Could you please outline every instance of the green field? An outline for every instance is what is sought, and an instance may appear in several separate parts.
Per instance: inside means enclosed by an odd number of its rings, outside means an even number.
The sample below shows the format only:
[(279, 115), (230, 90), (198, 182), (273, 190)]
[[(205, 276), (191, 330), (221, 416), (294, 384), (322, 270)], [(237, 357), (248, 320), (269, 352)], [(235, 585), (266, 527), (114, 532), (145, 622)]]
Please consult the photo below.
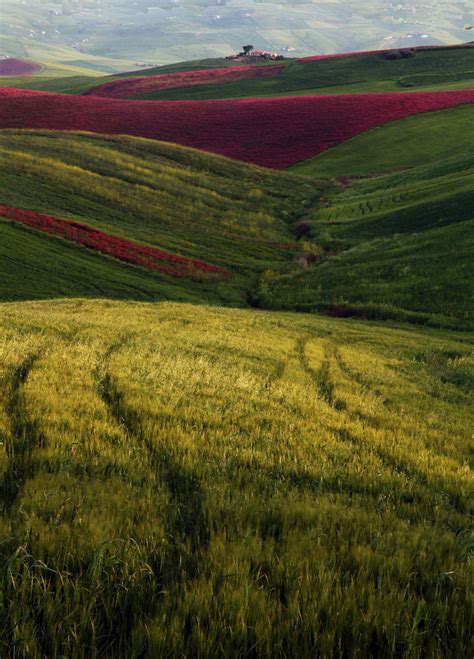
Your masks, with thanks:
[(0, 652), (34, 659), (47, 656), (92, 657), (214, 656), (219, 657), (356, 656), (358, 648), (366, 657), (469, 657), (473, 572), (469, 570), (472, 478), (468, 466), (472, 424), (473, 336), (290, 314), (221, 309), (165, 303), (155, 305), (74, 300), (0, 305), (0, 376), (4, 395), (0, 404), (0, 493), (4, 513), (0, 521), (3, 580), (0, 603)]
[(474, 136), (474, 110), (471, 105), (407, 118), (367, 132), (292, 168), (291, 172), (319, 177), (330, 175), (342, 181), (340, 187), (329, 191), (322, 204), (308, 213), (306, 220), (312, 244), (320, 245), (319, 251), (312, 247), (316, 257), (314, 265), (288, 273), (271, 273), (262, 279), (258, 297), (263, 306), (283, 307), (309, 311), (332, 309), (336, 312), (379, 318), (389, 317), (423, 323), (434, 321), (450, 325), (457, 317), (463, 325), (474, 326), (474, 283), (472, 275), (472, 256), (474, 252), (474, 162), (470, 151)]
[(472, 275), (472, 256), (474, 252), (474, 160), (470, 154), (439, 161), (431, 165), (420, 165), (399, 173), (374, 178), (348, 185), (344, 182), (338, 192), (330, 193), (326, 201), (306, 218), (312, 243), (321, 245), (313, 264), (287, 274), (272, 273), (263, 279), (258, 297), (264, 306), (293, 308), (307, 311), (332, 308), (374, 318), (392, 317), (417, 322), (461, 323), (466, 326), (474, 327), (474, 281)]
[(449, 157), (469, 155), (474, 138), (474, 109), (472, 105), (466, 105), (440, 111), (416, 115), (375, 128), (322, 153), (316, 157), (300, 163), (290, 168), (292, 173), (317, 177), (331, 176), (338, 177), (344, 176), (348, 177), (373, 176), (427, 164)]

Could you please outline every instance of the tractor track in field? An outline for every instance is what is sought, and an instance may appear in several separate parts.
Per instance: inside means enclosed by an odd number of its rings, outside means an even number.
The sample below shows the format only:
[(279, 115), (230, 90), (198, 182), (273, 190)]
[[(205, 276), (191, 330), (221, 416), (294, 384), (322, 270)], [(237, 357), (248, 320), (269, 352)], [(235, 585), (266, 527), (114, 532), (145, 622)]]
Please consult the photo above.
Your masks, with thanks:
[(460, 514), (464, 515), (469, 513), (468, 508), (460, 497), (443, 489), (442, 483), (439, 487), (434, 487), (430, 484), (426, 475), (419, 470), (399, 460), (388, 451), (384, 450), (380, 447), (370, 443), (357, 435), (347, 428), (340, 428), (331, 430), (341, 441), (348, 442), (355, 446), (362, 447), (375, 454), (382, 462), (382, 463), (394, 473), (403, 475), (407, 478), (415, 483), (437, 500), (432, 504), (435, 505), (441, 503)]
[(5, 442), (6, 453), (8, 458), (8, 465), (0, 482), (0, 496), (4, 510), (8, 513), (14, 505), (26, 481), (35, 475), (36, 465), (33, 455), (34, 450), (45, 446), (46, 441), (38, 422), (30, 416), (22, 390), (28, 379), (30, 372), (40, 357), (39, 353), (28, 355), (17, 367), (12, 369), (5, 379), (6, 397), (5, 409), (8, 419), (9, 426)]
[[(414, 482), (437, 500), (460, 514), (465, 514), (468, 510), (466, 505), (461, 498), (444, 490), (442, 484), (438, 487), (431, 485), (426, 475), (419, 470), (401, 461), (388, 451), (371, 443), (359, 436), (347, 427), (341, 428), (332, 428), (331, 431), (340, 441), (354, 445), (375, 454), (386, 467), (393, 473), (404, 476)], [(318, 396), (322, 400), (330, 407), (345, 414), (349, 423), (356, 420), (366, 424), (374, 430), (380, 429), (377, 421), (364, 414), (348, 410), (346, 403), (335, 395), (334, 384), (331, 378), (331, 358), (341, 367), (341, 359), (336, 350), (331, 350), (326, 347), (324, 357), (319, 370), (311, 367), (305, 353), (306, 344), (312, 337), (302, 337), (297, 344), (297, 351), (300, 362), (304, 370), (315, 384)], [(369, 388), (367, 384), (350, 377), (349, 372), (341, 368), (342, 373), (350, 380), (365, 388)]]
[(199, 478), (193, 470), (180, 464), (176, 459), (175, 451), (154, 441), (153, 437), (146, 431), (140, 414), (128, 404), (122, 391), (108, 370), (108, 361), (112, 353), (119, 350), (124, 340), (109, 347), (105, 354), (102, 365), (97, 371), (97, 385), (99, 394), (115, 420), (136, 443), (144, 447), (147, 453), (150, 465), (158, 480), (166, 486), (170, 499), (165, 515), (165, 531), (170, 544), (170, 550), (166, 558), (163, 573), (165, 579), (177, 580), (182, 575), (191, 578), (197, 575), (202, 553), (207, 550), (211, 537), (207, 513), (205, 509), (203, 489)]
[(306, 355), (306, 346), (309, 340), (315, 337), (303, 337), (297, 341), (296, 350), (300, 364), (305, 372), (315, 385), (318, 397), (330, 407), (338, 411), (343, 411), (345, 408), (345, 404), (335, 396), (333, 382), (331, 378), (330, 367), (330, 361), (332, 354), (330, 350), (326, 347), (324, 353), (324, 357), (319, 369), (315, 369), (310, 366), (309, 361)]
[(342, 373), (351, 381), (356, 383), (364, 389), (372, 392), (372, 385), (361, 375), (356, 371), (348, 366), (344, 361), (338, 349), (335, 349), (334, 354), (334, 358)]
[[(461, 499), (443, 490), (441, 483), (439, 487), (433, 487), (424, 473), (396, 457), (388, 450), (367, 441), (346, 427), (332, 430), (341, 440), (366, 449), (374, 453), (388, 469), (394, 473), (399, 474), (416, 483), (431, 495), (436, 497), (446, 505), (461, 514), (466, 514), (467, 508)], [(352, 369), (345, 364), (337, 348), (333, 354), (335, 360), (342, 373), (352, 385), (356, 384), (367, 391), (372, 391), (371, 385)], [(377, 419), (362, 412), (350, 410), (346, 407), (345, 411), (349, 419), (359, 421), (376, 431), (380, 431), (380, 424)]]

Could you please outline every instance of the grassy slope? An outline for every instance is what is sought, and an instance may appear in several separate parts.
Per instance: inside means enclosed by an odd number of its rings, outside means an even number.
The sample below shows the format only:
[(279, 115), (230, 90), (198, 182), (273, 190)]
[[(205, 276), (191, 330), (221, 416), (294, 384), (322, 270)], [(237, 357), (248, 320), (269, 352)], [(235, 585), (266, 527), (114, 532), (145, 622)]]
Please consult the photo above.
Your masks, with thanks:
[(469, 391), (474, 382), (471, 336), (294, 315), (167, 304), (149, 305), (75, 301), (0, 305), (0, 506), (0, 563), (4, 577), (0, 613), (0, 653), (8, 656), (13, 645), (20, 656), (82, 656), (85, 647), (89, 656), (301, 656), (431, 657), (469, 655), (472, 575), (468, 564), (472, 477), (468, 469), (470, 430), (474, 421)]
[(293, 166), (288, 170), (295, 173), (312, 176), (349, 176), (372, 175), (415, 166), (445, 158), (468, 153), (474, 139), (474, 106), (468, 105), (435, 112), (416, 115), (399, 120), (366, 132), (313, 158)]
[[(415, 58), (387, 62), (381, 54), (359, 55), (343, 58), (302, 62), (290, 62), (285, 70), (278, 76), (256, 80), (256, 79), (223, 84), (168, 90), (136, 97), (146, 99), (203, 99), (324, 93), (420, 90), (442, 88), (450, 86), (466, 88), (474, 85), (474, 47), (444, 48), (418, 52)], [(407, 87), (400, 84), (399, 79), (417, 75), (412, 87)], [(466, 77), (462, 80), (457, 79), (465, 73)], [(433, 74), (438, 75), (437, 79), (433, 78)]]
[[(1, 221), (3, 255), (11, 254), (11, 258), (1, 260), (1, 269), (10, 277), (0, 279), (0, 298), (11, 299), (65, 295), (101, 295), (115, 297), (120, 294), (119, 280), (125, 278), (121, 297), (171, 296), (186, 299), (187, 289), (191, 299), (220, 300), (237, 304), (245, 303), (246, 290), (262, 270), (293, 258), (292, 237), (289, 227), (292, 217), (304, 211), (303, 204), (317, 196), (318, 191), (311, 182), (283, 174), (246, 166), (236, 162), (157, 142), (130, 138), (38, 132), (5, 131), (0, 134), (1, 163), (0, 167), (1, 185), (0, 203), (82, 221), (114, 234), (230, 268), (234, 274), (229, 281), (199, 287), (192, 282), (175, 282), (139, 268), (133, 268), (70, 246), (60, 261), (52, 254), (46, 259), (50, 245), (57, 251), (61, 242), (42, 236), (29, 237), (29, 250), (22, 254), (20, 237), (26, 229), (11, 228), (11, 222)], [(22, 265), (29, 272), (37, 270), (39, 260), (43, 271), (40, 279), (19, 276)], [(65, 286), (63, 274), (71, 257), (71, 281)], [(96, 286), (91, 286), (99, 269), (107, 273)], [(12, 287), (12, 262), (16, 273)], [(80, 268), (85, 271), (81, 282)]]
[(167, 299), (200, 302), (204, 300), (215, 303), (225, 303), (229, 296), (223, 293), (221, 297), (215, 287), (191, 281), (172, 278), (123, 263), (65, 241), (30, 230), (0, 217), (0, 270), (1, 274), (0, 299), (9, 301), (33, 299), (48, 299), (79, 296), (83, 297), (143, 300), (160, 300)]
[[(283, 276), (269, 277), (261, 284), (261, 303), (281, 306), (285, 299), (288, 307), (315, 308), (359, 306), (362, 313), (381, 317), (400, 313), (400, 317), (406, 317), (405, 311), (414, 312), (412, 319), (427, 320), (426, 313), (461, 319), (461, 323), (471, 326), (474, 322), (473, 287), (471, 268), (474, 243), (472, 224), (474, 217), (474, 158), (469, 154), (410, 169), (405, 172), (356, 183), (330, 196), (328, 202), (308, 217), (313, 239), (335, 253), (318, 263)], [(465, 145), (468, 154), (470, 141)], [(383, 139), (378, 145), (383, 150)]]

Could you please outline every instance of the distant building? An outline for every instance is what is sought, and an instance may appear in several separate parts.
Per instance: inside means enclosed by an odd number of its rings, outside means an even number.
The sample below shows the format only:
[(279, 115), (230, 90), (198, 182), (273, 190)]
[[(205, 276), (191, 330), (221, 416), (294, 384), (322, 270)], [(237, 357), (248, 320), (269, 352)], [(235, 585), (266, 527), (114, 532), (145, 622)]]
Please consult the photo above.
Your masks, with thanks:
[(254, 59), (271, 60), (284, 59), (283, 56), (275, 52), (267, 51), (259, 49), (254, 49), (253, 46), (244, 46), (242, 51), (237, 54), (226, 57), (226, 59), (236, 60), (250, 58)]

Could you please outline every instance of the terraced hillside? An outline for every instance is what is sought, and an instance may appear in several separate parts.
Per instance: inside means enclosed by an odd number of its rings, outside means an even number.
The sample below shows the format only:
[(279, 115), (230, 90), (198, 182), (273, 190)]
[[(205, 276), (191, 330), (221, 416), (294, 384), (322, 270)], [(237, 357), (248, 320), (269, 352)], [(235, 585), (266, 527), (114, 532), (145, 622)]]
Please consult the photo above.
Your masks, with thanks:
[[(470, 147), (473, 140), (474, 109), (467, 107), (426, 116), (407, 120), (406, 142), (390, 152), (394, 134), (402, 135), (406, 127), (394, 124), (362, 136), (323, 155), (328, 171), (341, 177), (339, 190), (330, 193), (317, 210), (309, 213), (304, 222), (305, 235), (312, 240), (306, 267), (287, 274), (269, 273), (261, 283), (260, 298), (262, 304), (281, 307), (285, 300), (288, 307), (308, 310), (331, 308), (337, 314), (357, 314), (370, 317), (396, 317), (424, 322), (435, 316), (446, 316), (443, 322), (463, 318), (463, 322), (474, 327), (474, 282), (472, 276), (472, 256), (474, 252), (474, 163)], [(397, 162), (403, 167), (401, 172), (352, 181), (342, 174), (354, 175), (363, 154), (365, 162), (361, 164), (361, 171), (391, 170)], [(326, 165), (316, 159), (297, 167), (296, 171), (326, 172)], [(443, 154), (443, 139), (451, 141), (453, 157), (435, 160)], [(438, 141), (436, 135), (449, 126), (454, 128)], [(433, 160), (430, 164), (419, 164), (431, 156)], [(404, 147), (406, 153), (397, 159)], [(455, 140), (457, 125), (459, 141)]]
[(164, 303), (152, 305), (73, 301), (0, 305), (0, 473), (2, 600), (0, 611), (0, 654), (14, 647), (20, 656), (175, 656), (259, 657), (310, 656), (350, 656), (362, 647), (366, 656), (469, 656), (472, 572), (468, 564), (472, 477), (468, 469), (473, 375), (472, 336), (285, 314), (229, 310)]

